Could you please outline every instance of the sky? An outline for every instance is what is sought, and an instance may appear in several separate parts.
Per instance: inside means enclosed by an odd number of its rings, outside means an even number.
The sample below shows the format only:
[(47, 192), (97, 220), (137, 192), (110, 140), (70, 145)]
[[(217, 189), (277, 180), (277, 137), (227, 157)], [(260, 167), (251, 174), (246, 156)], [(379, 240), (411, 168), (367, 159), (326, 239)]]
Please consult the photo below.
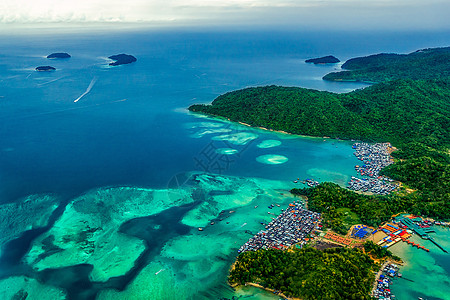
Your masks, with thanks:
[(0, 0), (0, 30), (8, 25), (32, 25), (49, 23), (54, 24), (91, 24), (96, 23), (119, 24), (132, 23), (145, 25), (166, 26), (184, 26), (188, 25), (199, 26), (271, 26), (278, 25), (282, 26), (328, 28), (384, 29), (388, 28), (401, 29), (450, 29), (450, 0), (444, 0), (258, 0)]

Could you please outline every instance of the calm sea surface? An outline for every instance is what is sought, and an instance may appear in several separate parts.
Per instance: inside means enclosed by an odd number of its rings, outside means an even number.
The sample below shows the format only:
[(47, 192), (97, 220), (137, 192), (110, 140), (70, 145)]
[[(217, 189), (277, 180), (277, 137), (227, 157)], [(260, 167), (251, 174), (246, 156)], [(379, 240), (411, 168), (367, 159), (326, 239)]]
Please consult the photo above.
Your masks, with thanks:
[[(272, 297), (253, 288), (233, 292), (226, 284), (226, 275), (240, 245), (262, 228), (261, 222), (270, 221), (266, 205), (276, 202), (282, 207), (290, 202), (289, 189), (301, 185), (292, 183), (297, 179), (312, 178), (344, 185), (354, 173), (355, 162), (350, 142), (293, 136), (261, 130), (188, 113), (185, 108), (194, 103), (208, 103), (222, 93), (250, 86), (273, 85), (299, 86), (336, 92), (346, 92), (366, 86), (358, 83), (336, 83), (321, 81), (322, 76), (337, 69), (340, 65), (318, 66), (304, 63), (305, 59), (333, 54), (343, 61), (352, 57), (381, 52), (410, 52), (425, 47), (446, 46), (448, 33), (388, 33), (260, 32), (202, 32), (149, 31), (94, 34), (0, 36), (0, 211), (4, 216), (1, 224), (0, 296), (11, 297), (25, 290), (31, 297), (83, 299), (215, 299), (232, 296), (263, 299)], [(137, 63), (109, 68), (107, 56), (120, 53), (137, 56)], [(67, 60), (49, 60), (44, 57), (52, 52), (69, 52), (73, 57)], [(45, 65), (55, 66), (56, 72), (36, 72), (33, 68)], [(415, 290), (420, 288), (405, 285), (405, 289)], [(446, 260), (435, 259), (438, 265)], [(448, 265), (445, 269), (448, 284)]]

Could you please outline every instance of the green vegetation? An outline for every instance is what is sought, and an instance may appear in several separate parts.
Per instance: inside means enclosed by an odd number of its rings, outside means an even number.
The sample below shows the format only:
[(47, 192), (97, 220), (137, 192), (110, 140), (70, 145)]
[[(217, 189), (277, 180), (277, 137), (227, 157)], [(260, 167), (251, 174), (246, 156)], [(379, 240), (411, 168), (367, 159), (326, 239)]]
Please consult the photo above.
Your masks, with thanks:
[(270, 129), (281, 130), (296, 134), (315, 136), (324, 136), (359, 139), (369, 141), (390, 141), (395, 144), (411, 142), (419, 142), (431, 147), (441, 146), (449, 143), (450, 134), (449, 130), (450, 122), (450, 81), (421, 81), (399, 80), (392, 82), (379, 84), (363, 89), (344, 94), (333, 93), (301, 88), (272, 86), (249, 88), (224, 94), (215, 99), (211, 105), (192, 105), (189, 110), (228, 118), (233, 121), (239, 121), (254, 126), (262, 126)]
[(450, 77), (450, 47), (438, 48), (419, 50), (408, 55), (390, 54), (380, 54), (350, 59), (342, 65), (342, 68), (351, 71), (334, 72), (326, 75), (322, 79), (336, 81), (352, 81), (375, 82), (381, 82), (390, 81), (398, 79), (444, 79)]
[[(333, 93), (301, 88), (272, 86), (249, 88), (224, 94), (215, 99), (211, 105), (193, 105), (188, 110), (222, 117), (260, 127), (303, 135), (361, 140), (371, 142), (390, 142), (400, 150), (393, 153), (396, 162), (382, 170), (383, 174), (400, 181), (406, 186), (398, 192), (387, 196), (370, 196), (356, 193), (332, 183), (324, 183), (314, 188), (292, 189), (292, 194), (307, 195), (309, 209), (322, 213), (324, 225), (339, 233), (345, 234), (351, 225), (359, 223), (376, 226), (389, 219), (395, 213), (406, 212), (441, 219), (450, 219), (450, 47), (420, 50), (407, 55), (383, 54), (349, 60), (342, 67), (352, 71), (327, 74), (323, 79), (340, 81), (344, 80), (381, 82), (370, 87), (344, 94)], [(235, 270), (231, 272), (230, 283), (256, 282), (268, 288), (281, 290), (289, 295), (310, 299), (368, 299), (373, 275), (369, 270), (374, 267), (373, 261), (358, 250), (340, 249), (329, 249), (322, 252), (309, 248), (292, 252), (266, 250), (242, 253), (238, 258)], [(393, 256), (387, 250), (366, 242), (365, 250), (375, 257)]]
[(303, 299), (371, 299), (370, 294), (374, 276), (372, 271), (377, 269), (377, 265), (366, 255), (357, 249), (335, 248), (322, 251), (311, 248), (304, 248), (286, 252), (278, 250), (264, 250), (244, 252), (238, 256), (234, 270), (230, 272), (229, 281), (233, 284), (243, 284), (247, 282), (257, 283), (267, 288), (280, 290), (288, 296), (299, 297)]
[[(375, 227), (388, 220), (392, 215), (406, 211), (414, 214), (439, 218), (444, 219), (450, 215), (450, 202), (434, 198), (430, 199), (426, 199), (421, 193), (392, 194), (387, 196), (380, 196), (359, 194), (349, 190), (340, 187), (333, 183), (326, 182), (314, 188), (296, 189), (292, 189), (291, 192), (296, 195), (303, 195), (308, 197), (308, 208), (321, 213), (324, 220), (324, 225), (332, 229), (338, 233), (344, 234), (348, 231), (348, 226), (360, 223), (359, 220), (355, 220), (353, 224), (349, 224), (344, 215), (339, 209), (344, 208), (356, 214), (362, 223)], [(435, 201), (426, 201), (428, 200), (437, 200)]]
[(347, 208), (339, 208), (335, 210), (339, 213), (342, 214), (342, 224), (345, 229), (345, 233), (347, 233), (351, 226), (357, 224), (361, 224), (361, 221), (356, 213), (351, 210)]
[(392, 254), (392, 252), (387, 249), (376, 244), (371, 241), (366, 241), (363, 246), (366, 253), (372, 255), (372, 257), (377, 258), (375, 259), (391, 258), (398, 261), (402, 260), (398, 257)]
[[(420, 80), (399, 80), (391, 82), (382, 83), (346, 94), (338, 94), (301, 88), (270, 86), (246, 89), (228, 93), (218, 97), (211, 105), (194, 105), (190, 107), (191, 111), (226, 117), (233, 121), (241, 121), (253, 126), (260, 126), (276, 130), (282, 130), (290, 133), (314, 136), (324, 136), (384, 142), (389, 141), (402, 150), (395, 154), (399, 159), (396, 163), (384, 169), (383, 173), (394, 179), (399, 180), (416, 191), (410, 198), (425, 202), (427, 207), (419, 210), (426, 215), (446, 219), (450, 217), (450, 166), (449, 162), (450, 128), (450, 81)], [(339, 212), (329, 211), (330, 214)]]

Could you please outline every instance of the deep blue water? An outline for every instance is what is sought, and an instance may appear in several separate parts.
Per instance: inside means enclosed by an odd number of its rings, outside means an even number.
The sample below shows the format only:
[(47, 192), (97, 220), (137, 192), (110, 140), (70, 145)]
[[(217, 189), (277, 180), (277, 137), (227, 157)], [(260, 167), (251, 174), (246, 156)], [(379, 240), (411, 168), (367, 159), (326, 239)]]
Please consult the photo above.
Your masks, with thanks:
[[(298, 32), (224, 32), (153, 31), (92, 34), (5, 36), (0, 44), (0, 202), (11, 201), (28, 194), (47, 192), (78, 194), (90, 188), (107, 185), (141, 185), (157, 187), (165, 186), (173, 174), (197, 169), (193, 159), (205, 146), (205, 140), (190, 139), (183, 123), (192, 122), (193, 116), (178, 112), (193, 103), (210, 102), (221, 93), (249, 86), (274, 84), (306, 87), (341, 92), (361, 87), (363, 85), (324, 82), (320, 78), (325, 74), (334, 70), (337, 66), (316, 66), (303, 63), (306, 58), (332, 54), (342, 59), (379, 52), (409, 52), (422, 47), (444, 46), (447, 41), (445, 33), (372, 33), (352, 32), (346, 33)], [(130, 53), (138, 58), (138, 63), (107, 69), (105, 57), (119, 53)], [(44, 56), (57, 51), (69, 52), (73, 58), (63, 61), (48, 61)], [(49, 64), (58, 69), (52, 73), (38, 73), (32, 70), (37, 66)], [(86, 90), (92, 80), (96, 81), (91, 91), (77, 103), (72, 102)], [(243, 170), (248, 175), (248, 164), (230, 173), (237, 174)]]

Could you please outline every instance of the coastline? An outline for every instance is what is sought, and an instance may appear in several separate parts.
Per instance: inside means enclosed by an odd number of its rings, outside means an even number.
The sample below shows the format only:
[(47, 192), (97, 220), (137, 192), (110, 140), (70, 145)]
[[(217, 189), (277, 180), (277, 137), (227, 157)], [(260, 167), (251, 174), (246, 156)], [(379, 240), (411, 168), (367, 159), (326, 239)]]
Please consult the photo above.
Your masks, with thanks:
[(364, 140), (348, 139), (344, 139), (337, 137), (336, 138), (327, 136), (314, 136), (306, 135), (291, 133), (285, 131), (272, 129), (259, 126), (253, 126), (249, 124), (239, 121), (234, 121), (228, 118), (216, 115), (200, 112), (190, 111), (188, 107), (186, 110), (190, 113), (197, 115), (203, 116), (209, 118), (213, 120), (218, 120), (224, 122), (224, 121), (228, 122), (232, 124), (237, 124), (252, 128), (252, 129), (272, 132), (289, 136), (293, 138), (298, 137), (305, 138), (313, 140), (335, 140), (339, 141), (352, 143), (358, 141), (364, 142)]
[[(321, 79), (323, 80), (331, 82), (345, 82), (356, 83), (360, 83), (372, 85), (379, 83), (380, 82), (367, 81), (363, 80), (351, 79), (332, 79), (326, 78), (325, 79), (326, 75)], [(339, 72), (351, 71), (349, 70), (348, 70), (343, 69)], [(336, 73), (338, 73), (337, 71)]]
[(247, 285), (255, 287), (272, 293), (275, 295), (282, 297), (287, 300), (302, 300), (301, 298), (289, 297), (288, 297), (284, 294), (282, 292), (277, 294), (273, 292), (275, 292), (275, 290), (268, 288), (266, 288), (256, 283), (248, 282), (244, 284)]
[(374, 296), (374, 293), (377, 287), (378, 280), (383, 271), (384, 268), (389, 264), (394, 264), (403, 266), (404, 264), (404, 262), (403, 261), (399, 262), (394, 260), (388, 259), (383, 262), (383, 263), (380, 267), (377, 273), (375, 273), (375, 277), (372, 288), (371, 295)]

